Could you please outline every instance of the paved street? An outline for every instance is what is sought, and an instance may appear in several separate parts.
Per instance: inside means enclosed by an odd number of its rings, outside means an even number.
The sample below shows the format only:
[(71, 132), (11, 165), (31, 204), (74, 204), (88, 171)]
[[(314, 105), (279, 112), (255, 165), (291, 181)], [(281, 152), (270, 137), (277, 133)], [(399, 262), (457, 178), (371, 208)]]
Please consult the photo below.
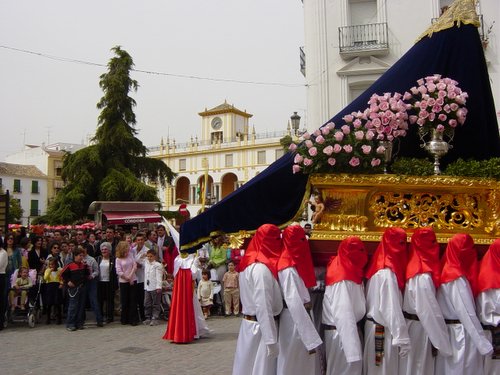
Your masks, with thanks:
[(208, 321), (209, 327), (215, 331), (212, 337), (200, 339), (189, 345), (177, 345), (161, 339), (166, 329), (166, 323), (154, 327), (146, 326), (123, 326), (116, 322), (101, 328), (89, 323), (83, 331), (67, 332), (64, 326), (39, 324), (31, 330), (26, 323), (14, 323), (0, 333), (0, 373), (7, 375), (40, 374), (46, 375), (65, 374), (141, 374), (180, 375), (184, 374), (223, 375), (231, 373), (235, 347), (241, 318), (210, 317)]

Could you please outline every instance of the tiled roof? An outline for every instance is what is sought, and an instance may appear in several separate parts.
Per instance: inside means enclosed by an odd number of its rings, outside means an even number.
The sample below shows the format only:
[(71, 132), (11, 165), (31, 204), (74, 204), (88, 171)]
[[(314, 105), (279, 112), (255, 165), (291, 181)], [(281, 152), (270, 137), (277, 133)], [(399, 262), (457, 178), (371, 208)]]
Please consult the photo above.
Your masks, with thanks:
[(33, 165), (26, 165), (16, 164), (10, 163), (0, 162), (0, 176), (10, 176), (29, 177), (44, 178), (48, 177), (43, 173), (36, 167)]

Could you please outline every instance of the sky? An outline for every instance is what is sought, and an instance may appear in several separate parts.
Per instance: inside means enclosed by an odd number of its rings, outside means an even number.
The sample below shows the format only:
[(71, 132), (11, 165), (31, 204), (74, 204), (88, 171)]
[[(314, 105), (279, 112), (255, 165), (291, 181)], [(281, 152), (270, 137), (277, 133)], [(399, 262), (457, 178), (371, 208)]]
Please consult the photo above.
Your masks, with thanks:
[(304, 42), (303, 13), (302, 2), (298, 0), (91, 0), (81, 1), (53, 0), (26, 0), (20, 1), (0, 0), (0, 129), (3, 141), (0, 150), (0, 162), (8, 155), (22, 150), (25, 144), (48, 144), (58, 142), (83, 143), (97, 130), (99, 110), (95, 106), (103, 95), (99, 85), (99, 78), (113, 54), (110, 48), (119, 45), (133, 57), (135, 69), (151, 73), (134, 71), (131, 75), (139, 84), (138, 92), (129, 94), (136, 100), (137, 136), (147, 147), (158, 146), (162, 137), (175, 138), (178, 143), (188, 141), (190, 137), (201, 134), (201, 118), (197, 113), (225, 102), (253, 114), (249, 124), (255, 127), (257, 133), (273, 130), (285, 130), (290, 117), (295, 110), (305, 120), (306, 96), (305, 79), (300, 73), (299, 48)]

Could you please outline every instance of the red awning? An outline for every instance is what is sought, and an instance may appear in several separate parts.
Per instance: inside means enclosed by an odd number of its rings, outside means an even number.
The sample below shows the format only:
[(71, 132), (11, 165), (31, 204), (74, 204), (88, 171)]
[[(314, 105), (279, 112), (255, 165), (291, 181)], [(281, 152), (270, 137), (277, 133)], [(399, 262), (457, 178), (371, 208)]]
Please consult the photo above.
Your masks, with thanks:
[(149, 211), (143, 212), (133, 211), (135, 212), (123, 211), (119, 211), (115, 212), (104, 212), (103, 214), (106, 216), (108, 224), (124, 224), (147, 223), (154, 223), (159, 222), (163, 219), (158, 213)]

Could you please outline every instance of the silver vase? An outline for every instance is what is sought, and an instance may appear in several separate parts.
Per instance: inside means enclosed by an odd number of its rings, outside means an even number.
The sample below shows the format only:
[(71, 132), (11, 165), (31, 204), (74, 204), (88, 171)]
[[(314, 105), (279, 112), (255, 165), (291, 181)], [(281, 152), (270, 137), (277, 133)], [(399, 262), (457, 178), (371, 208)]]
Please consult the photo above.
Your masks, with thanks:
[(386, 140), (384, 141), (379, 141), (379, 145), (384, 147), (385, 148), (384, 157), (384, 168), (383, 170), (384, 174), (388, 174), (387, 166), (390, 161), (391, 161), (393, 149), (393, 142), (391, 141)]
[[(422, 146), (434, 159), (434, 175), (438, 175), (441, 174), (440, 165), (440, 158), (446, 154), (453, 146), (448, 142), (444, 140), (444, 133), (431, 129), (431, 140), (426, 142), (423, 139), (427, 132), (420, 132), (421, 137), (420, 137), (423, 142)], [(450, 140), (453, 139), (453, 133), (450, 137)]]

